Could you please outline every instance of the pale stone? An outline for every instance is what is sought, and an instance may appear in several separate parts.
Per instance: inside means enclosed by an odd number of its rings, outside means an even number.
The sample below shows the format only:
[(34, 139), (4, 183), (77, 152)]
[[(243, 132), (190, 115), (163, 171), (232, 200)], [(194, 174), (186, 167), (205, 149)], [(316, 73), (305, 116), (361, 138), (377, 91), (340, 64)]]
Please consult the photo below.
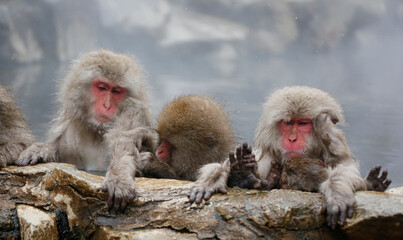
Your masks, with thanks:
[(95, 235), (94, 239), (101, 240), (117, 239), (124, 240), (173, 240), (171, 239), (180, 240), (189, 240), (198, 239), (196, 234), (184, 233), (176, 232), (172, 230), (166, 229), (148, 229), (132, 231), (116, 231), (106, 227), (101, 227)]
[(390, 194), (403, 196), (403, 186), (399, 187), (398, 187), (387, 190), (386, 193)]
[(39, 240), (47, 240), (58, 239), (58, 234), (56, 220), (56, 213), (48, 213), (28, 205), (17, 205), (17, 214), (20, 225), (20, 230), (21, 238), (28, 240), (32, 239)]

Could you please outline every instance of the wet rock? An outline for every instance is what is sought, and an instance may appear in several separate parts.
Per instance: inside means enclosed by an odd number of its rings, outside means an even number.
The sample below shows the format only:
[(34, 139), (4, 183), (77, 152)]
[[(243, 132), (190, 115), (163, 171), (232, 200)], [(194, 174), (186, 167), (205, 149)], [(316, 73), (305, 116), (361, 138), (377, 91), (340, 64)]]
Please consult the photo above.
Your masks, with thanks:
[(374, 192), (357, 192), (356, 197), (357, 203), (354, 217), (347, 220), (347, 223), (343, 230), (351, 239), (402, 239), (403, 235), (403, 196), (394, 196), (389, 194)]
[(399, 195), (403, 197), (403, 186), (395, 188), (393, 188), (386, 191), (386, 193), (395, 195)]
[(47, 213), (39, 209), (26, 205), (19, 205), (17, 208), (17, 213), (20, 225), (20, 231), (22, 239), (26, 239), (47, 240), (58, 239), (58, 234), (56, 222), (56, 213)]
[(184, 233), (176, 232), (172, 230), (166, 229), (147, 229), (132, 231), (131, 232), (125, 231), (114, 231), (109, 228), (105, 227), (101, 227), (95, 235), (94, 239), (102, 240), (115, 239), (124, 239), (139, 240), (148, 239), (169, 240), (173, 239), (180, 240), (188, 240), (197, 239), (196, 234)]
[[(346, 226), (338, 230), (332, 230), (327, 227), (324, 216), (321, 212), (323, 204), (322, 194), (287, 190), (259, 191), (255, 190), (229, 189), (228, 194), (216, 194), (209, 201), (198, 204), (189, 204), (187, 196), (189, 182), (165, 179), (157, 179), (137, 178), (136, 183), (137, 197), (124, 213), (109, 212), (106, 204), (107, 194), (100, 191), (104, 177), (89, 174), (78, 170), (73, 165), (58, 163), (49, 163), (26, 167), (9, 166), (0, 170), (0, 198), (1, 210), (0, 217), (1, 239), (19, 238), (19, 229), (21, 229), (21, 237), (26, 236), (28, 229), (31, 235), (42, 229), (52, 227), (52, 232), (57, 231), (60, 238), (125, 239), (266, 239), (344, 239), (348, 237), (354, 239), (361, 239), (375, 236), (381, 238), (400, 238), (403, 234), (399, 230), (402, 223), (403, 207), (403, 197), (387, 193), (362, 192), (356, 193), (357, 203), (356, 213), (353, 218), (349, 219)], [(35, 225), (29, 217), (23, 217), (26, 210), (41, 212), (47, 220)], [(26, 226), (38, 226), (30, 229)], [(16, 210), (18, 208), (18, 221)]]

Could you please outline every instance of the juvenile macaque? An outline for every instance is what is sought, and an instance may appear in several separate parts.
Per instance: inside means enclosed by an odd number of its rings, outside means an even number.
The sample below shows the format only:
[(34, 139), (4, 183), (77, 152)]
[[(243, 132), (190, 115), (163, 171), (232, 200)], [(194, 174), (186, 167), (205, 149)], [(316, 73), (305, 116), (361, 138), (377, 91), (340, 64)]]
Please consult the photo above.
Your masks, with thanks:
[[(353, 213), (353, 207), (355, 202), (354, 191), (370, 188), (376, 190), (384, 191), (389, 185), (391, 181), (387, 179), (387, 171), (378, 177), (380, 167), (373, 168), (365, 180), (361, 178), (358, 169), (358, 163), (353, 157), (346, 143), (343, 132), (336, 127), (336, 123), (345, 121), (341, 108), (335, 100), (328, 94), (316, 88), (294, 86), (281, 89), (273, 93), (266, 102), (254, 138), (255, 154), (249, 153), (242, 149), (247, 149), (247, 145), (237, 149), (238, 155), (230, 155), (232, 169), (229, 179), (229, 185), (253, 186), (253, 188), (270, 189), (282, 187), (287, 188), (316, 189), (316, 185), (320, 183), (319, 190), (325, 197), (325, 209), (327, 209), (327, 220), (330, 227), (335, 228), (337, 224), (344, 225), (346, 216), (351, 217)], [(320, 162), (308, 162), (312, 167), (303, 168), (298, 160), (303, 159), (311, 161), (316, 159), (327, 165), (325, 178), (323, 169)], [(299, 182), (300, 186), (296, 185), (297, 180), (313, 174), (318, 176), (310, 183)], [(257, 170), (253, 165), (255, 161), (255, 155), (257, 160)], [(318, 170), (317, 175), (312, 170)]]
[(85, 54), (73, 64), (68, 74), (61, 83), (58, 100), (60, 104), (57, 118), (54, 120), (46, 143), (35, 143), (21, 154), (16, 164), (22, 165), (35, 164), (39, 162), (45, 162), (60, 161), (74, 164), (79, 168), (88, 171), (105, 171), (109, 165), (104, 184), (104, 190), (109, 192), (109, 206), (117, 209), (124, 209), (127, 203), (135, 197), (134, 180), (136, 169), (136, 162), (141, 161), (141, 157), (150, 157), (138, 151), (140, 147), (134, 141), (138, 134), (143, 134), (141, 129), (150, 127), (150, 115), (148, 99), (148, 87), (143, 77), (139, 66), (132, 57), (115, 53), (105, 50), (101, 50)]
[(315, 192), (319, 191), (320, 184), (324, 182), (328, 177), (327, 170), (327, 166), (321, 160), (301, 157), (293, 158), (285, 162), (282, 167), (281, 176), (281, 188), (286, 189), (291, 189), (304, 191)]
[(16, 105), (15, 101), (11, 94), (8, 93), (4, 87), (0, 85), (0, 167), (3, 167), (9, 164), (13, 164), (17, 160), (20, 153), (30, 145), (32, 144), (33, 140), (33, 136), (27, 127), (27, 124), (20, 110)]
[(156, 142), (154, 149), (156, 158), (144, 161), (142, 167), (144, 176), (148, 176), (166, 178), (173, 178), (193, 181), (197, 180), (191, 188), (189, 195), (191, 201), (201, 202), (202, 198), (208, 200), (213, 193), (217, 192), (226, 193), (226, 182), (229, 171), (229, 161), (224, 161), (228, 153), (232, 148), (234, 141), (234, 134), (227, 114), (224, 110), (222, 106), (209, 97), (197, 95), (187, 95), (175, 99), (164, 107), (157, 120), (157, 126), (156, 131), (149, 142)]
[[(282, 188), (313, 192), (317, 192), (320, 186), (328, 177), (328, 166), (319, 159), (313, 159), (305, 157), (297, 157), (290, 159), (285, 159), (284, 166), (272, 159), (270, 175), (265, 179), (261, 179), (257, 178), (256, 165), (257, 165), (254, 154), (251, 154), (251, 147), (244, 143), (242, 147), (237, 147), (237, 158), (230, 152), (231, 168), (231, 172), (227, 183), (229, 187), (252, 188), (269, 190)], [(364, 180), (369, 191), (377, 191), (384, 192), (391, 183), (391, 180), (387, 179), (388, 170), (384, 170), (379, 177), (381, 166), (377, 166), (372, 168)]]

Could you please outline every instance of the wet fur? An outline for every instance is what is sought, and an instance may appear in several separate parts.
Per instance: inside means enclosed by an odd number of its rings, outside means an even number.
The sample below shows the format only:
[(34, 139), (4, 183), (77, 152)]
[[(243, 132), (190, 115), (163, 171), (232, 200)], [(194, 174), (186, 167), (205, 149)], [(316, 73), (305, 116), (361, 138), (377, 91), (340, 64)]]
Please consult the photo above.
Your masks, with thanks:
[(9, 164), (13, 164), (17, 160), (20, 153), (30, 145), (32, 144), (34, 138), (30, 130), (28, 129), (27, 124), (20, 109), (17, 107), (15, 101), (13, 97), (4, 87), (0, 85), (0, 167), (3, 167)]

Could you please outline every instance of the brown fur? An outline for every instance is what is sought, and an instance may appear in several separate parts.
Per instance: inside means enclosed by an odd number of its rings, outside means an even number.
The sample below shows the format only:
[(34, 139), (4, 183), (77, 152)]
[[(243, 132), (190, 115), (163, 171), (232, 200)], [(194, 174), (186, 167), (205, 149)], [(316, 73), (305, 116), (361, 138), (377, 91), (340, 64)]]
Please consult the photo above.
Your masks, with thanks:
[(20, 109), (16, 105), (14, 98), (7, 91), (4, 87), (0, 85), (0, 167), (3, 167), (9, 164), (13, 163), (17, 160), (20, 153), (30, 145), (33, 141), (33, 136), (29, 129), (27, 128), (27, 124)]
[(180, 179), (196, 181), (197, 172), (200, 167), (206, 164), (214, 162), (220, 162), (224, 160), (234, 144), (234, 136), (228, 116), (223, 107), (212, 99), (204, 96), (196, 95), (180, 96), (164, 107), (157, 120), (157, 131), (161, 139), (167, 140), (174, 145), (174, 149), (172, 153), (171, 159), (168, 163), (174, 170)]
[(327, 171), (327, 166), (322, 162), (318, 159), (302, 158), (295, 158), (285, 162), (282, 169), (281, 178), (281, 187), (284, 189), (291, 189), (304, 191), (315, 192), (319, 191), (320, 184), (324, 182), (328, 178)]

